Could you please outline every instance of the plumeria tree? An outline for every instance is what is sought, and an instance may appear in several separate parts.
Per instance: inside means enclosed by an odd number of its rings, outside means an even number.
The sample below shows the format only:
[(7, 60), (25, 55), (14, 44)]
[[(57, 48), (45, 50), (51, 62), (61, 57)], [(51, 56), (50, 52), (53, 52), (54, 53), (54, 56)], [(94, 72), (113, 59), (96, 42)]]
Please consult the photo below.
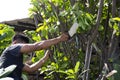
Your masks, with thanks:
[[(35, 32), (36, 36), (39, 36), (39, 39), (36, 38), (35, 41), (39, 40), (52, 38), (57, 36), (63, 32), (64, 32), (68, 31), (73, 23), (77, 22), (79, 25), (77, 32), (69, 41), (53, 46), (50, 48), (53, 52), (53, 56), (50, 58), (51, 64), (45, 67), (40, 68), (42, 73), (43, 71), (46, 75), (45, 79), (46, 78), (53, 80), (59, 80), (63, 79), (74, 80), (96, 80), (94, 79), (100, 80), (104, 79), (109, 78), (113, 80), (116, 80), (116, 76), (118, 77), (119, 70), (118, 68), (119, 54), (119, 39), (120, 31), (119, 33), (120, 22), (119, 24), (120, 18), (119, 19), (120, 13), (120, 8), (119, 1), (117, 0), (41, 0), (31, 0), (32, 8), (28, 9), (30, 10), (30, 15), (35, 21), (37, 29), (33, 32)], [(114, 75), (116, 75), (114, 77), (111, 77), (110, 72)], [(117, 72), (118, 72), (117, 74), (113, 74)]]
[[(40, 69), (40, 73), (38, 74), (45, 74), (45, 79), (52, 80), (103, 80), (107, 79), (112, 80), (118, 80), (120, 71), (119, 68), (120, 44), (119, 40), (120, 30), (119, 32), (120, 24), (120, 1), (118, 0), (31, 0), (31, 5), (33, 6), (29, 9), (30, 13), (30, 17), (34, 19), (35, 20), (36, 28), (38, 29), (31, 31), (24, 31), (27, 35), (31, 37), (33, 42), (40, 41), (46, 39), (54, 38), (64, 32), (66, 32), (69, 30), (73, 23), (77, 22), (79, 24), (79, 28), (77, 29), (77, 33), (67, 41), (50, 47), (49, 49), (52, 51), (52, 56), (50, 56), (50, 60)], [(37, 51), (39, 52), (35, 52), (36, 56), (32, 58), (32, 61), (35, 62), (43, 56), (44, 52), (45, 51)]]

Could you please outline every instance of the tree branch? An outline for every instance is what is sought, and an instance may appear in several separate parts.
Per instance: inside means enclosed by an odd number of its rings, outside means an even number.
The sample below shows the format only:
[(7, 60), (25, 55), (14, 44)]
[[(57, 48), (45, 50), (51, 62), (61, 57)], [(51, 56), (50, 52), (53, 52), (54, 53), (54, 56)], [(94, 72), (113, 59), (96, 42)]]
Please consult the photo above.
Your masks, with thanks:
[[(89, 68), (91, 56), (92, 50), (92, 43), (95, 38), (97, 35), (98, 31), (98, 27), (99, 27), (102, 14), (102, 12), (104, 0), (99, 0), (100, 6), (99, 5), (97, 20), (96, 18), (95, 30), (91, 37), (91, 38), (88, 42), (87, 46), (86, 51), (85, 63), (84, 70), (88, 70)], [(83, 80), (88, 80), (88, 72), (89, 71), (85, 72), (83, 76)]]
[(98, 31), (98, 27), (99, 27), (102, 14), (103, 7), (104, 1), (105, 0), (99, 0), (100, 5), (98, 11), (98, 15), (96, 20), (95, 29), (92, 35), (90, 40), (90, 44), (91, 44), (97, 35)]

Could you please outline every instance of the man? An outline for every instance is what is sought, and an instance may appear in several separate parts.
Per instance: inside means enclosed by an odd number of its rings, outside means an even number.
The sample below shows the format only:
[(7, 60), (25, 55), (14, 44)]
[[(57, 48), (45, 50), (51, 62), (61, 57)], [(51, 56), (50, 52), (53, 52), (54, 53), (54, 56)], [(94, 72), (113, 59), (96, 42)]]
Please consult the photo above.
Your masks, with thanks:
[(1, 62), (0, 68), (3, 68), (1, 67), (5, 68), (11, 65), (17, 65), (16, 69), (9, 75), (7, 76), (10, 77), (14, 78), (14, 80), (22, 80), (21, 75), (23, 70), (24, 71), (30, 73), (35, 71), (39, 69), (46, 60), (48, 59), (50, 53), (48, 50), (45, 54), (44, 57), (37, 62), (31, 65), (23, 64), (23, 54), (28, 54), (34, 51), (38, 51), (44, 49), (46, 49), (52, 45), (54, 45), (60, 42), (62, 42), (68, 40), (68, 35), (64, 33), (58, 37), (51, 39), (47, 40), (43, 40), (43, 41), (31, 44), (27, 43), (29, 42), (29, 39), (25, 36), (21, 34), (16, 34), (13, 38), (12, 43), (9, 47), (4, 50), (2, 54), (0, 60), (0, 64)]

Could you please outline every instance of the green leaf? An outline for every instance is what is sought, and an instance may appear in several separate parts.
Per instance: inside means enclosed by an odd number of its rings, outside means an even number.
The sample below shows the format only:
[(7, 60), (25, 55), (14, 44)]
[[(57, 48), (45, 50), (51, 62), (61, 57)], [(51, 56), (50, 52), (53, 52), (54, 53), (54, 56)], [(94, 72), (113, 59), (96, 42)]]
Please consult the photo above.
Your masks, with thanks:
[(11, 73), (16, 67), (16, 65), (12, 65), (10, 66), (5, 68), (1, 68), (0, 71), (0, 78), (5, 77)]
[(7, 34), (5, 33), (4, 33), (0, 35), (0, 40), (2, 40), (6, 38)]
[(56, 71), (60, 73), (69, 75), (66, 71), (60, 70), (58, 71)]
[(99, 31), (103, 31), (104, 29), (104, 28), (101, 24), (98, 29)]
[(49, 32), (52, 33), (54, 33), (56, 31), (54, 27), (53, 26), (49, 28)]
[(36, 32), (39, 32), (44, 29), (44, 26), (40, 26), (40, 27), (36, 29)]
[(47, 75), (47, 76), (51, 75), (55, 72), (53, 71), (52, 71), (48, 74)]
[(60, 68), (59, 67), (57, 63), (52, 62), (51, 65), (53, 67), (56, 69)]
[(40, 68), (40, 74), (42, 74), (46, 71), (47, 71), (49, 70), (45, 67), (41, 67), (43, 68)]
[(28, 78), (26, 74), (22, 74), (22, 79), (24, 80), (28, 80)]
[(62, 11), (62, 13), (61, 11), (59, 15), (61, 16), (65, 16), (69, 13), (66, 11)]
[(76, 74), (79, 70), (80, 62), (78, 61), (75, 66), (75, 72)]
[(88, 18), (91, 22), (93, 18), (93, 16), (91, 14), (87, 13), (86, 14), (87, 20)]
[(75, 76), (72, 75), (65, 78), (66, 79), (75, 79)]
[(68, 69), (66, 72), (73, 74), (74, 74), (74, 73), (73, 69)]
[(118, 24), (116, 23), (114, 23), (113, 27), (115, 30), (119, 30)]
[(113, 20), (118, 21), (120, 21), (120, 18), (119, 17), (115, 17), (114, 19), (113, 17)]
[(65, 55), (63, 58), (64, 61), (68, 61), (68, 59)]

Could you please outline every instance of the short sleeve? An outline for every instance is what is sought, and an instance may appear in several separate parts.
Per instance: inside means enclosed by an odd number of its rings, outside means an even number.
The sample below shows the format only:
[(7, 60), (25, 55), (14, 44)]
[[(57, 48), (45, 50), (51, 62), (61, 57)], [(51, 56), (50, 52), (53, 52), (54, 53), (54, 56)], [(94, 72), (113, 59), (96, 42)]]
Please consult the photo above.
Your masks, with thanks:
[(21, 55), (20, 51), (21, 47), (20, 45), (13, 45), (9, 47), (8, 50), (9, 52), (10, 50), (10, 54), (14, 56), (20, 56)]

